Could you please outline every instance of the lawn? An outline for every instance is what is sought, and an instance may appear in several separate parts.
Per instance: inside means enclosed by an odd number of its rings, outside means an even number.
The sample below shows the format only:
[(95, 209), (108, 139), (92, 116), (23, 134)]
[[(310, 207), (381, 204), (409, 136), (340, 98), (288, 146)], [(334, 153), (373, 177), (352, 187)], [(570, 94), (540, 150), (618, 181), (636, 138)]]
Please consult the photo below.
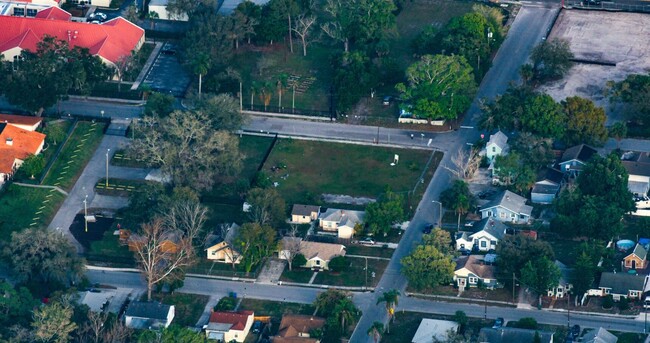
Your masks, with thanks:
[(50, 189), (35, 188), (18, 186), (12, 184), (7, 187), (0, 194), (0, 240), (7, 241), (11, 238), (12, 232), (32, 227), (41, 228), (46, 228), (64, 200), (65, 196), (57, 191)]
[(126, 266), (130, 267), (134, 266), (135, 262), (133, 255), (126, 245), (121, 245), (119, 241), (119, 236), (113, 235), (113, 230), (108, 230), (104, 232), (101, 240), (95, 240), (90, 243), (90, 249), (86, 252), (85, 256), (88, 261), (103, 264), (101, 265), (108, 264), (112, 266), (119, 266), (121, 267)]
[(346, 248), (346, 255), (355, 255), (368, 256), (389, 258), (393, 255), (394, 249), (372, 247), (360, 245), (347, 245)]
[(143, 160), (131, 157), (127, 155), (125, 149), (120, 149), (115, 152), (110, 162), (111, 165), (118, 166), (134, 168), (147, 168), (147, 166)]
[(103, 136), (104, 123), (94, 122), (79, 121), (65, 144), (56, 160), (52, 165), (42, 183), (46, 185), (51, 185), (58, 186), (66, 190), (70, 190), (73, 186), (86, 165), (93, 155)]
[(175, 305), (175, 315), (172, 323), (185, 327), (188, 326), (194, 327), (197, 323), (204, 311), (210, 297), (206, 295), (191, 294), (175, 292), (172, 294), (163, 294), (155, 293), (152, 297), (156, 300), (168, 305)]
[(291, 314), (314, 315), (315, 307), (310, 304), (304, 304), (285, 302), (277, 302), (273, 301), (244, 298), (241, 302), (238, 310), (249, 310), (254, 311), (255, 316), (270, 316), (272, 325), (269, 335), (272, 336), (276, 334), (283, 314)]
[(114, 179), (109, 178), (108, 182), (108, 186), (106, 186), (106, 178), (101, 178), (95, 186), (95, 190), (97, 194), (113, 196), (118, 196), (127, 197), (134, 191), (138, 188), (143, 186), (147, 184), (151, 184), (156, 183), (152, 181), (138, 180)]
[(300, 283), (308, 283), (313, 275), (315, 273), (309, 269), (301, 268), (294, 267), (292, 271), (290, 271), (287, 266), (284, 270), (280, 278), (281, 281)]
[(187, 273), (193, 273), (207, 275), (213, 275), (233, 277), (239, 277), (254, 278), (257, 276), (258, 266), (253, 266), (250, 273), (246, 273), (243, 264), (237, 264), (234, 271), (231, 264), (227, 263), (214, 262), (207, 259), (205, 255), (205, 251), (201, 250), (198, 262), (187, 269)]
[[(430, 319), (453, 320), (453, 316), (446, 316), (442, 315), (400, 311), (398, 306), (395, 316), (395, 320), (391, 325), (391, 333), (382, 335), (381, 343), (396, 343), (411, 342), (411, 341), (417, 330), (422, 319), (426, 318)], [(466, 332), (468, 332), (474, 337), (478, 337), (478, 333), (482, 327), (490, 327), (495, 321), (470, 318), (469, 319)]]
[[(413, 189), (431, 155), (431, 151), (388, 148), (336, 143), (282, 139), (277, 142), (275, 147), (264, 166), (264, 171), (270, 176), (272, 181), (280, 183), (277, 188), (288, 204), (301, 203), (309, 204), (320, 203), (321, 193), (377, 198), (389, 187), (393, 192), (405, 194)], [(395, 154), (399, 154), (399, 164), (390, 166)]]
[(389, 262), (390, 261), (385, 260), (367, 259), (368, 271), (365, 270), (366, 263), (366, 259), (363, 258), (349, 257), (350, 263), (350, 267), (346, 270), (339, 273), (334, 273), (327, 271), (319, 272), (313, 283), (316, 284), (323, 284), (335, 286), (351, 286), (362, 287), (366, 285), (366, 277), (367, 279), (367, 287), (374, 287), (381, 278)]

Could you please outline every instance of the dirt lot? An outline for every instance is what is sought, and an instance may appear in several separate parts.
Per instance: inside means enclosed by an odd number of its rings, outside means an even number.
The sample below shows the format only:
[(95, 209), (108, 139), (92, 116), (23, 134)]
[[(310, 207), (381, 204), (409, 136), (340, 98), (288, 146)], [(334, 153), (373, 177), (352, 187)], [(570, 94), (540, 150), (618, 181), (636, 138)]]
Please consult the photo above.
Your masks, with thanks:
[(649, 33), (650, 21), (650, 15), (637, 13), (627, 13), (596, 11), (564, 10), (560, 15), (548, 39), (557, 38), (567, 39), (576, 58), (590, 61), (615, 63), (616, 67), (579, 63), (575, 65), (563, 80), (547, 85), (542, 89), (558, 101), (570, 96), (577, 95), (591, 99), (599, 105), (605, 107), (608, 113), (609, 121), (621, 119), (619, 112), (609, 108), (608, 102), (603, 93), (607, 81), (621, 81), (629, 74), (636, 73), (645, 73), (650, 67), (650, 37)]

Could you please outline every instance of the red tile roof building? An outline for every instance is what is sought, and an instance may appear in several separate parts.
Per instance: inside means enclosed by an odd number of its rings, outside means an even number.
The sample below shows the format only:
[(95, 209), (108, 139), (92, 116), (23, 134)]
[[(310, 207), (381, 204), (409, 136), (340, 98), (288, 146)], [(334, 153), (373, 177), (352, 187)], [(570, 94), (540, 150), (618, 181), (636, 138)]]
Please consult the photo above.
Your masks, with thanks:
[(53, 36), (60, 40), (67, 40), (72, 48), (78, 46), (90, 49), (90, 54), (98, 56), (107, 64), (115, 64), (122, 56), (129, 55), (133, 51), (139, 50), (145, 38), (143, 29), (121, 17), (114, 18), (101, 24), (82, 23), (70, 21), (64, 11), (57, 9), (49, 9), (39, 13), (40, 17), (35, 18), (8, 16), (0, 16), (0, 54), (4, 55), (6, 60), (10, 61), (23, 50), (35, 51), (38, 44), (45, 35)]
[(225, 342), (237, 341), (243, 343), (252, 326), (254, 318), (254, 312), (252, 311), (224, 312), (218, 311), (211, 313), (207, 327), (205, 329), (206, 337), (211, 340), (215, 340)]
[(0, 185), (12, 177), (14, 173), (28, 156), (32, 154), (37, 155), (42, 151), (46, 135), (41, 133), (24, 129), (4, 121), (0, 123)]

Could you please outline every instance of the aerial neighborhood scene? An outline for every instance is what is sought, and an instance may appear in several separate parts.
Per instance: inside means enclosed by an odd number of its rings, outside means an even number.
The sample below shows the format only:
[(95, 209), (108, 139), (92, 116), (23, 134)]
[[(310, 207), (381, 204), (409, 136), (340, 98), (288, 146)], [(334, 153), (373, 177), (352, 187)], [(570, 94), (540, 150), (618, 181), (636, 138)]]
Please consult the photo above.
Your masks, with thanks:
[(650, 2), (633, 0), (0, 0), (0, 342), (189, 343), (209, 342), (402, 343), (621, 343), (650, 342), (650, 89)]

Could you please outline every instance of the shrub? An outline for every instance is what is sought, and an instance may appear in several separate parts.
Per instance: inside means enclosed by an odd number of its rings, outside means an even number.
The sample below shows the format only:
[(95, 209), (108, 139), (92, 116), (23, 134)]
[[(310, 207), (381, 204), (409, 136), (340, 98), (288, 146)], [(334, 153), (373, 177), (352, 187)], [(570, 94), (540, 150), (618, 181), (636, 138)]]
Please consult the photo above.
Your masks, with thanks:
[(628, 297), (621, 297), (619, 303), (618, 302), (618, 307), (620, 311), (624, 311), (629, 309), (629, 302), (627, 298)]
[(292, 264), (293, 267), (300, 267), (304, 266), (307, 262), (307, 260), (303, 254), (297, 254), (294, 258)]
[(224, 297), (219, 300), (218, 304), (214, 307), (214, 311), (231, 311), (235, 309), (236, 304), (237, 300), (235, 298), (231, 297)]
[(611, 309), (614, 305), (614, 303), (612, 295), (607, 295), (607, 296), (603, 298), (602, 305), (603, 308), (606, 309)]
[(344, 271), (348, 269), (349, 265), (348, 259), (344, 256), (338, 256), (333, 258), (332, 258), (329, 263), (329, 269), (333, 272), (339, 272)]
[(523, 318), (522, 318), (516, 322), (514, 324), (515, 327), (525, 329), (531, 329), (533, 330), (538, 328), (538, 326), (537, 321), (533, 318), (529, 317), (525, 317)]

